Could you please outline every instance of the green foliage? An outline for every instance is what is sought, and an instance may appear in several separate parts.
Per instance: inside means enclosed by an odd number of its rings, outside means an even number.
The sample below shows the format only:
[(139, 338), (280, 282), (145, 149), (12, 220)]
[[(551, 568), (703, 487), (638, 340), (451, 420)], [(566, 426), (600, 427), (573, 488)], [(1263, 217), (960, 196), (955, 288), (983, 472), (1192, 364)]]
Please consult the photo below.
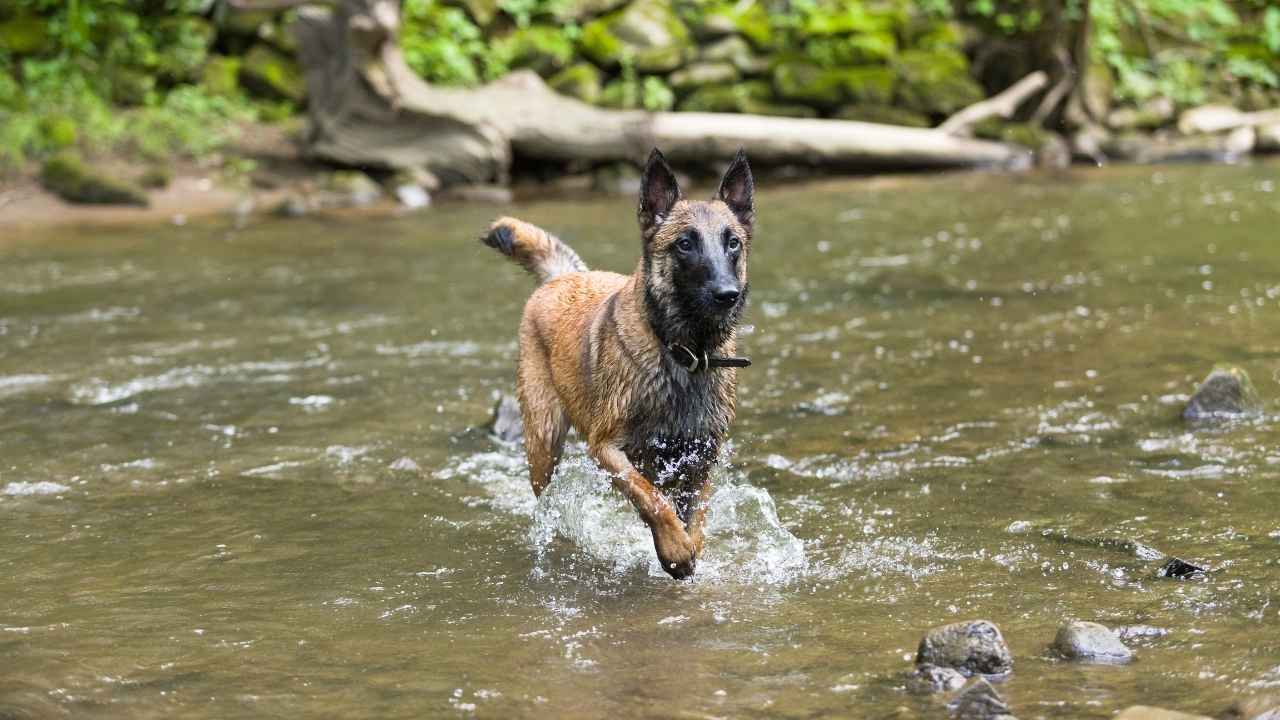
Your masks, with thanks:
[(449, 85), (473, 86), (505, 73), (508, 69), (495, 54), (489, 52), (483, 33), (461, 9), (445, 6), (437, 0), (405, 0), (402, 9), (402, 22), (401, 45), (406, 60), (412, 69), (428, 81)]

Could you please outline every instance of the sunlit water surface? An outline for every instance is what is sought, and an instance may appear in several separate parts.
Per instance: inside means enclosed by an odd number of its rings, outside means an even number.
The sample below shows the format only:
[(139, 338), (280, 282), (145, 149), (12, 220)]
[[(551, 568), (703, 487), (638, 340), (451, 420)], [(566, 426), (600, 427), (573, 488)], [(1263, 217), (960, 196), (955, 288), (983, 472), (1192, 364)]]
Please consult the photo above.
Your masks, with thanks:
[[(903, 679), (921, 632), (938, 623), (982, 617), (1000, 624), (1016, 656), (1016, 671), (1000, 688), (1019, 717), (1103, 718), (1136, 701), (1216, 714), (1232, 699), (1280, 685), (1280, 195), (1275, 166), (1123, 169), (1052, 177), (975, 175), (764, 188), (751, 266), (752, 304), (743, 345), (756, 364), (740, 374), (739, 415), (711, 507), (707, 551), (693, 582), (673, 583), (655, 565), (647, 532), (575, 445), (545, 498), (534, 502), (520, 452), (478, 431), (497, 393), (512, 387), (518, 314), (532, 283), (474, 239), (494, 209), (456, 206), (398, 219), (321, 218), (259, 223), (235, 232), (223, 221), (188, 226), (28, 233), (0, 241), (0, 717), (190, 717), (943, 717), (944, 701), (907, 694)], [(629, 270), (639, 251), (631, 198), (529, 204), (511, 211), (560, 232), (594, 267)], [(1189, 429), (1176, 418), (1195, 382), (1222, 360), (1248, 369), (1268, 404), (1264, 416), (1220, 427)], [(1057, 661), (1046, 648), (1066, 618), (1166, 627), (1168, 636), (1140, 642), (1129, 666), (1088, 667)], [(1205, 580), (1163, 580), (1142, 545), (1212, 567)]]

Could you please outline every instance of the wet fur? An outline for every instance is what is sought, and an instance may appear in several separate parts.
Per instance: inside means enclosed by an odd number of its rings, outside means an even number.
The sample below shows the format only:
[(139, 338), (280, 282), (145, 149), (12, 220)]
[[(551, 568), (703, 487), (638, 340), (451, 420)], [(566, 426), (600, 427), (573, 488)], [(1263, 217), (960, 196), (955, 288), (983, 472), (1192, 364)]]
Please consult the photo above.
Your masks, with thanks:
[[(736, 330), (747, 295), (747, 266), (754, 215), (753, 183), (745, 155), (735, 158), (712, 201), (691, 201), (683, 198), (669, 167), (655, 149), (644, 171), (639, 212), (643, 249), (641, 260), (631, 275), (588, 270), (568, 246), (539, 227), (511, 218), (498, 218), (482, 240), (525, 267), (542, 282), (525, 305), (519, 333), (518, 394), (525, 426), (525, 443), (533, 492), (540, 495), (552, 479), (570, 424), (585, 438), (590, 454), (614, 479), (614, 485), (630, 500), (653, 534), (656, 551), (665, 570), (677, 578), (691, 575), (702, 548), (706, 503), (711, 491), (709, 474), (735, 413), (736, 369), (724, 367), (691, 374), (667, 349), (674, 342), (718, 356), (736, 353)], [(741, 292), (731, 306), (718, 305), (708, 291), (728, 283)], [(695, 234), (702, 243), (694, 254), (677, 245)], [(737, 252), (729, 252), (731, 239), (741, 243)]]

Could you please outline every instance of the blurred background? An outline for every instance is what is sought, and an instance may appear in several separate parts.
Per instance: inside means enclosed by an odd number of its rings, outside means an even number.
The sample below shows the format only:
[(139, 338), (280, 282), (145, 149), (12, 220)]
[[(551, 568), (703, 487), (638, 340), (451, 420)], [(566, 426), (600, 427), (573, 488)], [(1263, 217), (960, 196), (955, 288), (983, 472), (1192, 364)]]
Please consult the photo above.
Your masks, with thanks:
[[(348, 22), (342, 30), (357, 35), (375, 24), (411, 71), (435, 88), (478, 88), (522, 68), (538, 74), (554, 91), (600, 108), (657, 111), (702, 111), (862, 121), (925, 129), (1041, 70), (1045, 78), (1009, 112), (965, 123), (956, 133), (1037, 150), (1041, 164), (1200, 157), (1219, 159), (1280, 147), (1280, 117), (1247, 115), (1280, 106), (1280, 6), (1263, 0), (409, 0), (345, 0), (328, 4), (275, 0), (10, 0), (0, 5), (0, 177), (8, 188), (39, 183), (68, 200), (143, 203), (178, 176), (194, 174), (221, 187), (270, 189), (310, 182), (350, 200), (414, 185), (423, 191), (401, 199), (415, 205), (444, 184), (507, 183), (513, 175), (543, 182), (586, 174), (576, 187), (629, 188), (626, 167), (643, 155), (635, 150), (618, 153), (623, 169), (598, 156), (521, 164), (522, 149), (475, 172), (449, 173), (448, 162), (387, 162), (385, 157), (327, 152), (305, 112), (317, 109), (316, 82), (338, 77), (320, 66), (354, 55), (346, 39), (308, 55), (296, 31), (300, 14)], [(323, 175), (337, 164), (370, 170), (373, 179)], [(1179, 122), (1186, 112), (1207, 105), (1212, 112)], [(295, 201), (296, 208), (344, 199)], [(840, 170), (862, 170), (858, 162), (840, 162)], [(1250, 135), (1214, 136), (1245, 127)]]

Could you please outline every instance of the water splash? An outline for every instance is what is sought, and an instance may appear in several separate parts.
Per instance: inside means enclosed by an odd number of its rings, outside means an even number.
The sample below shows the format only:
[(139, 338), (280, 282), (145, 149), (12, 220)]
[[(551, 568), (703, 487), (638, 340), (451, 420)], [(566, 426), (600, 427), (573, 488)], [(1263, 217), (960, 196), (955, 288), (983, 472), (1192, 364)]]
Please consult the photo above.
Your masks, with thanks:
[[(435, 475), (442, 479), (461, 477), (483, 485), (493, 508), (530, 519), (525, 538), (534, 552), (538, 569), (544, 571), (553, 558), (557, 537), (573, 544), (573, 552), (584, 554), (616, 575), (639, 571), (654, 577), (667, 577), (654, 553), (651, 535), (627, 501), (613, 489), (606, 476), (578, 449), (567, 454), (549, 488), (536, 500), (529, 490), (524, 460), (511, 451), (477, 453), (464, 457)], [(751, 486), (722, 472), (714, 481), (716, 488), (709, 502), (704, 550), (694, 582), (731, 582), (781, 584), (800, 578), (809, 567), (803, 543), (782, 524), (772, 497), (763, 489)]]

